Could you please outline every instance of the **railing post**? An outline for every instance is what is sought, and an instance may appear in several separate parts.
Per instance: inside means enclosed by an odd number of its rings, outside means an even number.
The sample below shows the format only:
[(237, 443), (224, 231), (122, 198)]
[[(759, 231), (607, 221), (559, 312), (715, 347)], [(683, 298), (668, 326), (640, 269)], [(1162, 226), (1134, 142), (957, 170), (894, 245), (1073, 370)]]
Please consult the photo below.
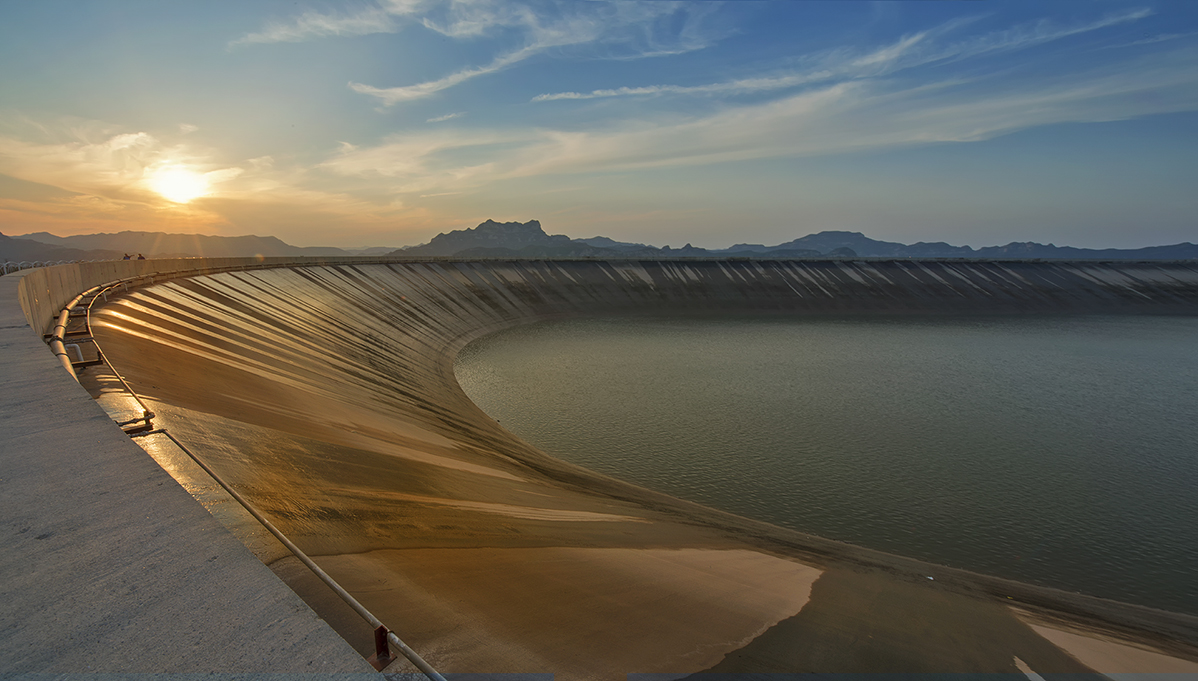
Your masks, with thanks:
[(389, 632), (385, 626), (379, 625), (374, 631), (375, 654), (367, 660), (377, 671), (381, 671), (389, 665), (395, 658), (391, 654), (388, 642), (388, 636)]

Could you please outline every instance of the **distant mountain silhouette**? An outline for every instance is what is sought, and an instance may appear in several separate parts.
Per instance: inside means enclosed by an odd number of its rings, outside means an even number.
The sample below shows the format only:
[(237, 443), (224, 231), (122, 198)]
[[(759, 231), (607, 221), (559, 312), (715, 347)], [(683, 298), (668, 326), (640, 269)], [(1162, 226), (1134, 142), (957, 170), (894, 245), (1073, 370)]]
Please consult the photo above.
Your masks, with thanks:
[(243, 236), (231, 237), (132, 231), (60, 237), (45, 232), (11, 237), (0, 234), (0, 260), (15, 261), (102, 260), (120, 258), (125, 253), (159, 257), (203, 257), (392, 255), (401, 257), (454, 256), (469, 258), (746, 258), (761, 259), (881, 257), (888, 258), (1068, 259), (1163, 260), (1198, 259), (1198, 245), (1188, 243), (1132, 249), (1089, 249), (1025, 242), (976, 249), (939, 242), (907, 244), (872, 239), (859, 232), (823, 231), (773, 246), (739, 243), (725, 249), (704, 249), (687, 244), (681, 248), (655, 247), (640, 243), (622, 242), (601, 236), (578, 239), (545, 233), (539, 221), (500, 223), (490, 219), (473, 228), (439, 234), (426, 244), (398, 250), (383, 248), (350, 249), (292, 246), (275, 237)]
[(325, 247), (298, 247), (287, 244), (275, 237), (243, 236), (229, 237), (192, 234), (172, 234), (157, 232), (126, 231), (117, 233), (107, 233), (59, 237), (45, 232), (23, 235), (18, 238), (47, 244), (84, 250), (103, 250), (144, 254), (148, 257), (244, 257), (257, 255), (270, 256), (330, 256), (349, 255), (344, 249)]
[(481, 258), (542, 258), (569, 257), (614, 258), (741, 257), (789, 258), (821, 256), (821, 252), (809, 249), (778, 248), (766, 253), (758, 253), (750, 250), (738, 251), (730, 250), (712, 251), (687, 244), (678, 250), (667, 246), (659, 248), (639, 243), (619, 242), (603, 236), (580, 239), (571, 239), (564, 235), (547, 235), (538, 220), (500, 223), (488, 220), (474, 228), (439, 234), (427, 244), (395, 251), (392, 255), (407, 256), (451, 256)]
[(1135, 249), (1090, 249), (1039, 244), (1034, 242), (1015, 242), (1002, 246), (993, 246), (974, 249), (968, 246), (955, 246), (942, 242), (920, 242), (909, 245), (872, 239), (858, 232), (826, 231), (804, 237), (773, 247), (756, 247), (767, 253), (774, 249), (799, 247), (812, 248), (828, 253), (827, 249), (848, 248), (861, 257), (932, 258), (1033, 259), (1124, 259), (1128, 260), (1173, 259), (1198, 259), (1198, 245), (1187, 242), (1166, 246), (1158, 246)]
[(765, 252), (779, 248), (812, 249), (825, 254), (837, 249), (848, 249), (862, 257), (969, 257), (975, 254), (969, 246), (955, 247), (942, 242), (934, 243), (919, 243), (912, 245), (876, 240), (865, 236), (859, 232), (837, 231), (825, 231), (816, 234), (808, 235), (774, 247), (766, 247)]
[(120, 258), (124, 254), (105, 250), (87, 250), (43, 243), (26, 239), (9, 237), (0, 233), (0, 261), (7, 262), (21, 262), (48, 261), (52, 262), (78, 260), (104, 260)]
[[(551, 236), (545, 233), (538, 220), (531, 220), (525, 223), (513, 222), (500, 223), (488, 220), (474, 228), (439, 234), (426, 244), (397, 251), (396, 255), (431, 255), (435, 256), (460, 255), (470, 258), (463, 252), (472, 251), (478, 254), (478, 249), (501, 249), (506, 253), (494, 257), (511, 257), (511, 252), (526, 252), (533, 258), (540, 248), (554, 250), (571, 247), (571, 239), (564, 235)], [(532, 247), (529, 251), (523, 250)]]
[(1198, 259), (1198, 247), (1190, 243), (1134, 249), (1084, 249), (1026, 242), (974, 249), (968, 246), (955, 246), (942, 242), (906, 244), (871, 239), (859, 232), (827, 231), (809, 235), (774, 246), (740, 243), (726, 249), (704, 249), (687, 244), (681, 248), (655, 247), (639, 243), (621, 242), (602, 236), (578, 239), (545, 233), (539, 221), (499, 223), (489, 219), (475, 228), (439, 234), (427, 244), (394, 252), (395, 255), (426, 255), (495, 258), (591, 257), (642, 258), (732, 257), (766, 259), (832, 257), (1031, 259)]
[(503, 258), (507, 259), (548, 258), (575, 258), (579, 257), (596, 258), (611, 257), (614, 251), (568, 242), (564, 244), (545, 245), (531, 244), (519, 248), (497, 247), (474, 247), (459, 251), (451, 255), (466, 258)]
[(618, 242), (607, 237), (598, 236), (584, 239), (573, 239), (574, 242), (601, 248), (616, 250), (632, 251), (648, 249), (654, 248), (641, 243)]
[(1148, 247), (1137, 249), (1086, 249), (1070, 247), (1059, 247), (1052, 244), (1044, 245), (1032, 242), (1014, 242), (1003, 246), (986, 247), (975, 250), (975, 257), (991, 258), (1085, 259), (1176, 260), (1198, 259), (1198, 245), (1187, 242), (1172, 245)]
[(396, 249), (393, 247), (365, 247), (367, 248), (351, 249), (345, 249), (345, 255), (362, 256), (385, 256)]

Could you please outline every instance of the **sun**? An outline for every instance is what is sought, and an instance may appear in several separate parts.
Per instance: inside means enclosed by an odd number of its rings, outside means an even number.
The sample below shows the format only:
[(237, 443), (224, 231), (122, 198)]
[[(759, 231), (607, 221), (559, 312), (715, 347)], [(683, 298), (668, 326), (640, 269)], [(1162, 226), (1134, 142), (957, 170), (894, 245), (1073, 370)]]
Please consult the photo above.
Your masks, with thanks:
[(210, 191), (209, 184), (204, 175), (181, 167), (168, 167), (155, 172), (150, 181), (151, 188), (165, 198), (176, 203), (187, 203), (192, 200), (207, 195)]

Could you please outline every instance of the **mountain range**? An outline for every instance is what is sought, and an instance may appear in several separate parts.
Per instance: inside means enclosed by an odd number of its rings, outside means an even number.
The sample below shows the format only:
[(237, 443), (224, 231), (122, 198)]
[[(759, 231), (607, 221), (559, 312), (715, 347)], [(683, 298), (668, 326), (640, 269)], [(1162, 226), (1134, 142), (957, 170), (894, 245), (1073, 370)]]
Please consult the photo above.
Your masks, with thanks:
[(687, 244), (680, 249), (617, 241), (607, 237), (575, 238), (546, 234), (538, 220), (501, 223), (489, 219), (474, 228), (440, 233), (426, 244), (398, 249), (383, 247), (360, 249), (292, 246), (275, 237), (243, 236), (230, 237), (129, 231), (112, 234), (96, 234), (61, 237), (44, 232), (11, 237), (0, 234), (0, 261), (108, 260), (141, 253), (149, 257), (344, 256), (388, 256), (405, 257), (448, 256), (471, 258), (686, 258), (690, 257), (775, 259), (835, 257), (1018, 259), (1078, 259), (1169, 260), (1198, 259), (1198, 246), (1189, 242), (1136, 249), (1089, 249), (1025, 242), (976, 249), (939, 242), (907, 244), (872, 239), (859, 232), (824, 231), (775, 245), (739, 243), (725, 249), (704, 249)]
[(598, 258), (622, 258), (737, 257), (775, 259), (816, 257), (953, 258), (991, 259), (1161, 259), (1166, 260), (1198, 258), (1198, 245), (1187, 242), (1173, 245), (1131, 249), (1088, 249), (1024, 242), (974, 249), (968, 246), (955, 246), (942, 242), (906, 244), (871, 239), (859, 232), (839, 231), (823, 231), (773, 246), (739, 243), (725, 249), (705, 249), (686, 244), (683, 248), (655, 247), (639, 243), (621, 242), (602, 236), (572, 239), (564, 235), (548, 235), (537, 220), (500, 223), (488, 220), (474, 228), (439, 234), (426, 244), (394, 251), (394, 255), (422, 255), (497, 258), (593, 257)]
[(141, 253), (149, 257), (232, 257), (257, 255), (272, 256), (317, 256), (350, 255), (345, 249), (326, 247), (298, 247), (289, 245), (275, 237), (243, 236), (230, 237), (154, 232), (124, 231), (126, 232), (80, 235), (61, 237), (45, 232), (22, 235), (16, 239), (33, 241), (41, 244), (85, 251), (97, 251), (118, 252), (118, 258), (125, 253), (137, 254)]
[(346, 249), (331, 247), (299, 247), (290, 245), (275, 237), (243, 236), (228, 237), (191, 234), (171, 234), (158, 232), (125, 231), (117, 233), (103, 233), (61, 237), (45, 232), (34, 233), (11, 237), (0, 234), (0, 260), (16, 262), (25, 261), (94, 260), (121, 259), (126, 253), (135, 257), (139, 254), (154, 258), (195, 257), (303, 256), (382, 256), (394, 251), (394, 247), (376, 247), (356, 249)]

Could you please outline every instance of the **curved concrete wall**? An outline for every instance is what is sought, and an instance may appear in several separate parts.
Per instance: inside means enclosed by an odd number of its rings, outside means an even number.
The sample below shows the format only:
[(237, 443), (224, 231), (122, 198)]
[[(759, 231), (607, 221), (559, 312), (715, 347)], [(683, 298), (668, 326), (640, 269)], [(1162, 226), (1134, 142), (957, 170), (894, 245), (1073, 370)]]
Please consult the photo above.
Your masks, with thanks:
[[(466, 343), (489, 332), (538, 319), (591, 314), (721, 314), (744, 311), (789, 314), (1198, 313), (1198, 264), (914, 261), (296, 261), (143, 261), (61, 266), (27, 280), (20, 293), (31, 327), (43, 330), (64, 303), (91, 285), (122, 278), (155, 276), (157, 283), (114, 298), (96, 313), (93, 331), (116, 366), (152, 404), (158, 420), (196, 450), (348, 588), (365, 573), (386, 578), (362, 581), (366, 605), (386, 622), (406, 622), (404, 640), (463, 671), (486, 671), (575, 651), (579, 658), (554, 669), (578, 671), (593, 663), (595, 641), (558, 642), (554, 637), (571, 626), (542, 627), (563, 597), (542, 587), (547, 555), (572, 568), (557, 584), (599, 584), (626, 569), (625, 558), (668, 549), (675, 558), (717, 549), (744, 560), (745, 569), (776, 569), (766, 554), (789, 556), (830, 571), (845, 562), (916, 575), (936, 574), (936, 587), (999, 593), (1021, 600), (1191, 640), (1198, 629), (1193, 621), (922, 564), (779, 530), (646, 492), (551, 459), (517, 439), (471, 404), (453, 379), (453, 358)], [(678, 651), (713, 646), (717, 660), (731, 644), (777, 620), (756, 613), (743, 632), (712, 638), (709, 601), (666, 614), (643, 605), (724, 594), (714, 576), (673, 594), (666, 573), (643, 567), (654, 579), (623, 576), (614, 583), (628, 597), (617, 604), (634, 641), (653, 642), (666, 630), (679, 630)], [(471, 591), (495, 571), (531, 589)], [(590, 593), (573, 591), (581, 605), (569, 614), (576, 628), (603, 618), (586, 607)], [(661, 646), (629, 645), (641, 660), (670, 659)], [(490, 609), (468, 618), (459, 613), (486, 600)], [(529, 609), (527, 621), (493, 617)], [(517, 594), (499, 608), (495, 594)], [(703, 632), (684, 629), (699, 620)]]
[[(533, 456), (532, 451), (480, 412), (457, 387), (452, 365), (457, 352), (471, 340), (503, 328), (540, 319), (589, 314), (721, 314), (741, 312), (799, 314), (1198, 313), (1198, 264), (1117, 264), (782, 261), (581, 261), (445, 262), (333, 265), (233, 272), (188, 278), (140, 290), (103, 308), (96, 317), (95, 330), (111, 360), (141, 384), (157, 386), (160, 395), (170, 394), (167, 382), (186, 386), (186, 404), (237, 419), (290, 392), (308, 395), (293, 408), (305, 413), (316, 403), (340, 402), (384, 421), (400, 419), (433, 440)], [(238, 398), (235, 391), (263, 390), (264, 385), (276, 386), (258, 399)], [(201, 399), (204, 392), (223, 396), (219, 401)], [(213, 383), (219, 374), (227, 384)]]
[(30, 327), (40, 332), (48, 332), (62, 307), (79, 294), (96, 286), (120, 280), (141, 280), (145, 283), (172, 277), (196, 275), (223, 271), (290, 266), (305, 266), (351, 262), (359, 263), (371, 261), (360, 258), (274, 258), (195, 258), (103, 261), (75, 263), (34, 269), (25, 271), (18, 290), (18, 298)]
[[(567, 290), (581, 295), (568, 306), (589, 305), (625, 307), (634, 300), (646, 305), (685, 302), (690, 307), (747, 302), (754, 309), (939, 311), (952, 310), (1007, 312), (1050, 311), (1184, 311), (1196, 302), (1198, 267), (1194, 262), (1095, 262), (858, 260), (854, 261), (590, 261), (586, 260), (513, 262), (429, 260), (415, 263), (401, 259), (322, 258), (195, 258), (187, 259), (77, 263), (31, 270), (22, 281), (18, 296), (31, 328), (46, 331), (61, 308), (77, 294), (97, 285), (122, 279), (174, 277), (259, 268), (336, 266), (390, 263), (419, 267), (433, 264), (476, 273), (478, 287), (493, 284), (505, 289), (536, 292), (543, 301), (564, 301)], [(488, 280), (484, 272), (494, 272), (499, 279)]]

